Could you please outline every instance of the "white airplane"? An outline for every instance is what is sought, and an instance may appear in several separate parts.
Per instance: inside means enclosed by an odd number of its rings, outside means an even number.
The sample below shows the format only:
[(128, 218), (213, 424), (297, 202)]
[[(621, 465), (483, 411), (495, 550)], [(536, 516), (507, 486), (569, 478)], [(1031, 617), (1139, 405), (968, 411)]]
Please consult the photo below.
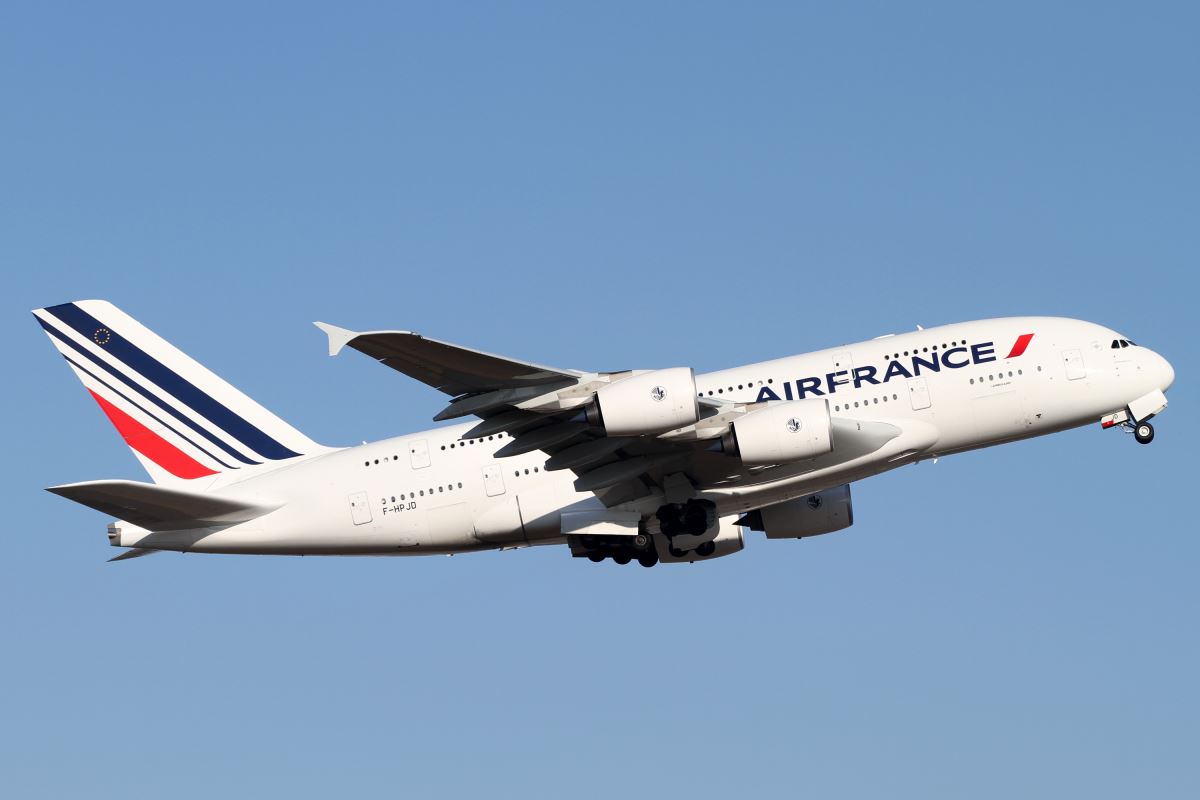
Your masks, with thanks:
[(1126, 429), (1144, 444), (1155, 436), (1149, 420), (1163, 410), (1175, 372), (1163, 357), (1098, 324), (1062, 318), (1016, 317), (953, 324), (700, 375), (688, 367), (599, 373), (560, 369), (519, 361), (400, 331), (356, 332), (321, 323), (332, 356), (347, 346), (451, 396), (435, 422), (473, 416), (481, 419), (347, 448), (320, 446), (106, 301), (90, 300), (37, 309), (35, 317), (155, 482), (104, 480), (56, 486), (48, 490), (119, 519), (107, 528), (120, 560), (160, 551), (280, 555), (425, 555), (565, 544), (573, 556), (646, 565), (715, 559), (744, 549), (745, 530), (763, 531), (768, 539), (797, 539), (841, 530), (853, 524), (850, 483), (910, 463), (1092, 424)]

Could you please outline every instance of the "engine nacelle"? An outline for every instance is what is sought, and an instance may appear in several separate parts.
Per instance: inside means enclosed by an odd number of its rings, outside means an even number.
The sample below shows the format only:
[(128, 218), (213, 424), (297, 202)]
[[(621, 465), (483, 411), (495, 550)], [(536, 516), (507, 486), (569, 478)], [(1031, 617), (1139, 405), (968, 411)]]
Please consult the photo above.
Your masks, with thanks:
[(769, 405), (765, 408), (747, 413), (734, 422), (723, 443), (726, 451), (738, 455), (746, 465), (780, 464), (812, 458), (829, 453), (833, 448), (831, 418), (827, 401), (820, 399), (809, 399)]
[(691, 368), (682, 367), (651, 371), (630, 377), (605, 386), (597, 391), (591, 421), (602, 426), (609, 436), (629, 436), (652, 435), (693, 424), (699, 420), (699, 409), (694, 374)]
[(850, 527), (853, 522), (853, 513), (850, 486), (846, 484), (834, 488), (756, 510), (742, 517), (738, 522), (753, 530), (765, 532), (768, 539), (802, 538), (830, 533)]

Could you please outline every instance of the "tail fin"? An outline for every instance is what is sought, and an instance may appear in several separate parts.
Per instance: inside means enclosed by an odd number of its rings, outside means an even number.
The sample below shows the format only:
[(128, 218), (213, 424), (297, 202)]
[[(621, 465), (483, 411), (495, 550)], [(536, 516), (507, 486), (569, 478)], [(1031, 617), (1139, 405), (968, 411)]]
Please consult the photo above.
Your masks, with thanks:
[(110, 303), (100, 300), (88, 300), (48, 307), (33, 312), (54, 344), (157, 484), (178, 484), (220, 474), (266, 466), (326, 450)]

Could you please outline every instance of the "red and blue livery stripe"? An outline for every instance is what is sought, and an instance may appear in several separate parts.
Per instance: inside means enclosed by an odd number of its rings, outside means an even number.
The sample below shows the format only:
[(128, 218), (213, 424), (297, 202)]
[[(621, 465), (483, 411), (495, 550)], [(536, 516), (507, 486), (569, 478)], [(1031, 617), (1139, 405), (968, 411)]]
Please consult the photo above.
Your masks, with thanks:
[[(285, 446), (132, 343), (109, 325), (105, 325), (72, 302), (44, 309), (85, 338), (90, 338), (99, 330), (105, 330), (104, 349), (116, 360), (156, 386), (198, 415), (262, 458), (273, 460), (292, 458), (301, 455)], [(254, 463), (213, 437), (206, 436), (244, 463)], [(102, 362), (59, 333), (59, 337), (97, 363)], [(153, 398), (153, 393), (139, 386), (139, 391)], [(53, 328), (43, 325), (56, 334)]]
[(125, 441), (132, 449), (176, 477), (183, 479), (193, 479), (210, 476), (218, 473), (201, 464), (89, 388), (89, 393), (96, 401)]

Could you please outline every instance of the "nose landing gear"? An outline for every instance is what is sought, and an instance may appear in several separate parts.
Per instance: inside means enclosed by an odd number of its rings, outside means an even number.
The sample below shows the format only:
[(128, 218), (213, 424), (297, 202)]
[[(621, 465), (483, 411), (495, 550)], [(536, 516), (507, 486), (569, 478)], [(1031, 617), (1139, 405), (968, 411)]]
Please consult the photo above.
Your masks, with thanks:
[(1133, 426), (1133, 431), (1136, 441), (1141, 444), (1148, 444), (1153, 441), (1155, 432), (1153, 426), (1148, 422), (1141, 422)]

